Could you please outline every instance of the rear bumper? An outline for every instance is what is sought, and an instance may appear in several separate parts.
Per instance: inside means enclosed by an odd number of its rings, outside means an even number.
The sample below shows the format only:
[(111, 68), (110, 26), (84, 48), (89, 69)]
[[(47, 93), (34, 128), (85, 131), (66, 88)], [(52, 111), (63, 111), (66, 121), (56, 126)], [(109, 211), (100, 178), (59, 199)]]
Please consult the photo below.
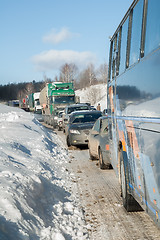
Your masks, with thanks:
[(80, 145), (88, 145), (88, 136), (83, 134), (84, 135), (79, 134), (81, 135), (75, 134), (71, 134), (70, 133), (69, 138), (71, 145), (75, 145), (73, 146)]

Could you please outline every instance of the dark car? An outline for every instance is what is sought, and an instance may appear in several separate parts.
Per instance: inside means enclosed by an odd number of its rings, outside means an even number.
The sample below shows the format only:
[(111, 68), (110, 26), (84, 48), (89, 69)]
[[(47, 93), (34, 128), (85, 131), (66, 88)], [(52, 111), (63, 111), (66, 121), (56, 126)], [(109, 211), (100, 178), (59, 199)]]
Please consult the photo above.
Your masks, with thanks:
[(62, 117), (62, 127), (64, 132), (67, 130), (65, 129), (67, 124), (68, 124), (69, 120), (69, 118), (72, 112), (77, 111), (86, 110), (90, 110), (90, 105), (89, 105), (85, 103), (78, 103), (80, 104), (75, 104), (69, 105), (65, 107), (64, 113)]
[(70, 116), (69, 122), (66, 128), (66, 138), (67, 144), (68, 146), (75, 145), (73, 146), (82, 145), (88, 145), (88, 137), (89, 133), (93, 126), (95, 122), (98, 118), (102, 116), (102, 115), (101, 111), (76, 111), (78, 112), (73, 112)]
[(102, 117), (100, 117), (95, 123), (92, 129), (91, 130), (88, 138), (89, 142), (88, 144), (89, 148), (90, 159), (94, 160), (95, 159), (99, 159), (99, 164), (101, 169), (111, 168), (110, 159), (110, 151), (108, 133), (108, 118), (105, 116)]

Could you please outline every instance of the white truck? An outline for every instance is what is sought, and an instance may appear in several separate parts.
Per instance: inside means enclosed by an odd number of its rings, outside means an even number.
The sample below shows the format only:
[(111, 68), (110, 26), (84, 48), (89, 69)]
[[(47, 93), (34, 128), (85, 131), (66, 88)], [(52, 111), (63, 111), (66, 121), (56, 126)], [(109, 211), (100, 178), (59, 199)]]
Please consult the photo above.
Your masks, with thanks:
[(40, 92), (36, 92), (36, 94), (35, 92), (33, 96), (34, 100), (34, 112), (37, 113), (41, 113), (42, 112), (42, 108), (40, 104), (39, 98), (40, 94)]

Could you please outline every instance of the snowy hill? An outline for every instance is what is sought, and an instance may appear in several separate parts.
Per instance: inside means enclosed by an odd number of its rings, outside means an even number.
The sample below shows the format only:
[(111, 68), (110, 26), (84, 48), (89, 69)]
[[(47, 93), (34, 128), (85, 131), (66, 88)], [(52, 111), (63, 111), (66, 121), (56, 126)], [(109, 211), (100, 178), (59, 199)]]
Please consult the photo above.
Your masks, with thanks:
[(91, 103), (91, 105), (95, 106), (95, 108), (97, 107), (98, 103), (100, 103), (102, 111), (107, 108), (107, 85), (105, 84), (97, 84), (99, 85), (95, 85), (79, 90), (76, 91), (76, 95), (80, 97), (80, 102), (87, 102)]
[(0, 191), (0, 239), (7, 240), (39, 240), (43, 240), (88, 239), (88, 235), (83, 218), (81, 207), (78, 202), (78, 195), (76, 197), (77, 187), (73, 180), (75, 177), (65, 170), (69, 159), (67, 151), (63, 148), (61, 143), (54, 132), (46, 130), (31, 114), (19, 109), (10, 107), (0, 104)]

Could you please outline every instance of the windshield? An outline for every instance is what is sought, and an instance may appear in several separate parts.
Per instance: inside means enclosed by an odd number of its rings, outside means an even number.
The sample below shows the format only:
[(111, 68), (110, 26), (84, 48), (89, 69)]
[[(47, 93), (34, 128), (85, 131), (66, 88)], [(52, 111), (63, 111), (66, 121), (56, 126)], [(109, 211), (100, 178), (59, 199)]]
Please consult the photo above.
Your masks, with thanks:
[(63, 103), (61, 104), (66, 103), (74, 103), (75, 101), (75, 100), (74, 96), (55, 96), (54, 101), (55, 104), (60, 104)]
[(92, 114), (79, 114), (75, 115), (70, 119), (71, 121), (71, 123), (75, 124), (79, 123), (83, 123), (94, 122), (101, 116), (101, 113), (95, 113), (97, 114), (90, 113)]
[(68, 110), (68, 114), (69, 114), (75, 111), (88, 110), (90, 109), (89, 106), (77, 106), (75, 107), (69, 107)]
[(40, 105), (40, 104), (39, 100), (35, 100), (35, 105)]

